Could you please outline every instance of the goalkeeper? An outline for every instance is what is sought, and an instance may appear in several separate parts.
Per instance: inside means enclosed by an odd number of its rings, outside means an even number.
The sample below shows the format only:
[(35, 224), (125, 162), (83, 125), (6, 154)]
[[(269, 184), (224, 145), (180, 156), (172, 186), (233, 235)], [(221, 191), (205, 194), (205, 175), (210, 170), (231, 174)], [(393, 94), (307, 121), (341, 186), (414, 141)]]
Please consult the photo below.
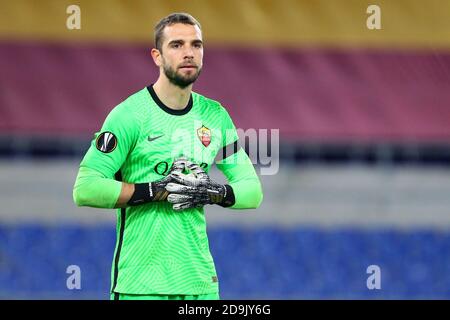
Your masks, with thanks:
[[(155, 48), (151, 50), (152, 59), (159, 69), (159, 77), (155, 83), (133, 94), (114, 108), (107, 117), (81, 162), (73, 192), (76, 205), (103, 208), (118, 208), (117, 237), (111, 276), (111, 299), (219, 299), (219, 286), (213, 259), (210, 253), (203, 207), (208, 204), (235, 209), (258, 208), (263, 198), (260, 181), (248, 156), (239, 145), (235, 127), (227, 111), (217, 102), (192, 91), (192, 87), (202, 70), (203, 52), (202, 34), (200, 25), (191, 15), (176, 13), (163, 18), (155, 27)], [(213, 162), (224, 174), (228, 182), (223, 185), (211, 180), (208, 174)]]

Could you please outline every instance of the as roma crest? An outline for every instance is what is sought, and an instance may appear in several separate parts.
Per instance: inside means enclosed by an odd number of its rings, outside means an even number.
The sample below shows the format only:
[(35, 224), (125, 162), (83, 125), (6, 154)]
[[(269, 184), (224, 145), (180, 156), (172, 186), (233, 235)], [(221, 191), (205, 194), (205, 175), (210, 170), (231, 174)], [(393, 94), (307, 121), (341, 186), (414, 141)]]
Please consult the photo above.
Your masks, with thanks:
[(197, 133), (200, 140), (205, 147), (208, 147), (211, 141), (211, 130), (203, 125), (202, 127), (197, 130)]

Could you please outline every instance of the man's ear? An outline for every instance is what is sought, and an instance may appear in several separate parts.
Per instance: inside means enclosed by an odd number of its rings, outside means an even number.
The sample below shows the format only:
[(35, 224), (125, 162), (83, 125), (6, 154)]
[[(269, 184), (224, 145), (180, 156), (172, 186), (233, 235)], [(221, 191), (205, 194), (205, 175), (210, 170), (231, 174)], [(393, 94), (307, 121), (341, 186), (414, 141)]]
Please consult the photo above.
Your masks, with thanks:
[(159, 67), (162, 65), (162, 57), (161, 53), (158, 49), (154, 48), (152, 48), (151, 51), (151, 55), (155, 64)]

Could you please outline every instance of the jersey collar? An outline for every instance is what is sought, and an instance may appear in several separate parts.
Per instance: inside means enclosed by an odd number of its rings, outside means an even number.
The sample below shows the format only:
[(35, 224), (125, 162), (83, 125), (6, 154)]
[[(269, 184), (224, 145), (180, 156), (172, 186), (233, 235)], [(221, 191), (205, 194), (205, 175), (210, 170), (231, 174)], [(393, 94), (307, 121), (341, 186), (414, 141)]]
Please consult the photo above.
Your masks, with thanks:
[(153, 88), (153, 84), (147, 87), (147, 88), (152, 98), (157, 105), (164, 111), (172, 115), (183, 115), (187, 114), (192, 108), (193, 104), (192, 92), (191, 94), (188, 103), (184, 109), (179, 110), (175, 110), (168, 107), (160, 100)]

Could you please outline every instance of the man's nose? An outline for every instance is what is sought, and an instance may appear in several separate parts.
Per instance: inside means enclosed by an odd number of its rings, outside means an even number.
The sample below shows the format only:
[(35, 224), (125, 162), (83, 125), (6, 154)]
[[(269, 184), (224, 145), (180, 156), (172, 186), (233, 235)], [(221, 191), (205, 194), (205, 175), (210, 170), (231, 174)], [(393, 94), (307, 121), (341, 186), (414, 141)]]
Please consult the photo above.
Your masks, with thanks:
[(194, 52), (191, 46), (187, 46), (185, 47), (184, 56), (186, 58), (193, 58), (194, 54)]

